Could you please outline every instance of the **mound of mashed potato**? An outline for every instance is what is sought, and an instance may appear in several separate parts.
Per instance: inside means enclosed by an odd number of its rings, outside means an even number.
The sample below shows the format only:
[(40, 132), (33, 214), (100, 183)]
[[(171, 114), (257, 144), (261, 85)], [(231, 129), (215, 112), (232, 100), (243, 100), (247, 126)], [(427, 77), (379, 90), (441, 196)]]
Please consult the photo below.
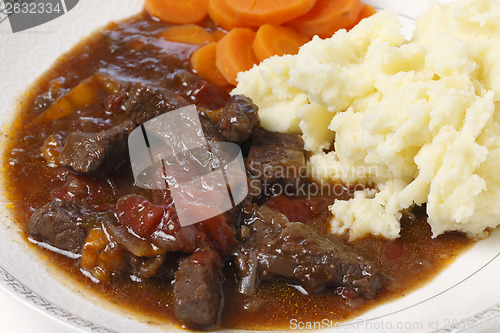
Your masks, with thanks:
[[(496, 228), (500, 223), (500, 2), (493, 0), (461, 0), (447, 4), (432, 3), (427, 12), (418, 19), (414, 37), (408, 42), (400, 33), (401, 26), (396, 14), (384, 10), (365, 20), (349, 32), (342, 30), (329, 39), (315, 38), (301, 48), (297, 55), (271, 58), (238, 76), (238, 84), (233, 93), (249, 95), (259, 107), (262, 126), (270, 130), (302, 134), (306, 149), (312, 153), (308, 166), (311, 177), (318, 181), (339, 180), (349, 184), (375, 184), (375, 188), (357, 191), (350, 201), (337, 200), (330, 208), (332, 213), (331, 226), (334, 233), (348, 232), (351, 240), (371, 234), (393, 239), (399, 237), (401, 212), (413, 206), (426, 204), (428, 219), (434, 236), (454, 230), (481, 237), (488, 228)], [(325, 154), (333, 141), (335, 150)]]

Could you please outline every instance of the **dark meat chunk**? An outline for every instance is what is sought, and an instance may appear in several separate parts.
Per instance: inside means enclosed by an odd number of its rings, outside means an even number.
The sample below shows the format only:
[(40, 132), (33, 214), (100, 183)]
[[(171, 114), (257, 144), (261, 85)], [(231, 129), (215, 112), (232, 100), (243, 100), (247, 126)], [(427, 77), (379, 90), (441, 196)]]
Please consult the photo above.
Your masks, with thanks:
[(147, 121), (172, 110), (189, 105), (189, 102), (182, 97), (168, 90), (155, 87), (142, 83), (136, 83), (129, 93), (129, 97), (124, 103), (124, 111), (135, 124), (140, 125)]
[(211, 119), (206, 113), (204, 109), (200, 108), (198, 108), (199, 112), (199, 117), (202, 128), (209, 147), (213, 144), (212, 141), (219, 142), (225, 142), (224, 138), (218, 130), (216, 126), (214, 124)]
[(254, 293), (260, 280), (284, 279), (293, 283), (299, 283), (307, 290), (313, 292), (327, 285), (344, 288), (356, 295), (371, 299), (382, 286), (381, 274), (376, 266), (347, 249), (340, 241), (336, 242), (320, 236), (309, 226), (300, 222), (289, 222), (285, 216), (263, 205), (253, 212), (245, 227), (249, 228), (250, 236), (240, 250), (236, 252), (236, 264), (239, 269), (240, 287), (240, 292), (249, 295)]
[(211, 160), (207, 161), (203, 161), (202, 164), (209, 163), (212, 169), (217, 169), (230, 163), (235, 156), (230, 155), (218, 144), (225, 141), (215, 125), (214, 124), (209, 116), (202, 110), (199, 114), (200, 121), (210, 153), (207, 157)]
[(59, 249), (69, 251), (75, 253), (80, 253), (87, 236), (88, 232), (82, 225), (82, 221), (85, 216), (93, 212), (86, 206), (78, 202), (62, 201), (54, 201), (46, 204), (34, 212), (28, 221), (27, 228), (27, 233), (36, 240), (46, 243)]
[(109, 129), (96, 133), (90, 133), (74, 132), (70, 134), (62, 151), (59, 156), (59, 163), (63, 166), (67, 167), (79, 173), (93, 175), (97, 175), (109, 172), (114, 170), (126, 161), (128, 154), (128, 136), (135, 126), (130, 120)]
[(276, 183), (283, 185), (288, 193), (288, 187), (297, 187), (302, 183), (305, 170), (304, 142), (299, 135), (274, 132), (268, 131), (262, 128), (258, 128), (253, 132), (252, 143), (246, 162), (246, 168), (254, 178), (261, 180), (262, 182), (271, 184)]
[(241, 143), (247, 140), (250, 136), (253, 130), (259, 125), (258, 108), (252, 101), (251, 99), (242, 95), (233, 95), (223, 109), (222, 108), (218, 124), (218, 128), (224, 138), (228, 141), (237, 143)]
[(175, 274), (174, 291), (174, 310), (177, 318), (191, 328), (198, 329), (209, 329), (218, 326), (223, 305), (223, 295), (221, 279), (221, 272), (222, 262), (220, 257), (217, 252), (208, 249), (206, 250), (199, 250), (186, 259), (182, 261), (178, 269)]

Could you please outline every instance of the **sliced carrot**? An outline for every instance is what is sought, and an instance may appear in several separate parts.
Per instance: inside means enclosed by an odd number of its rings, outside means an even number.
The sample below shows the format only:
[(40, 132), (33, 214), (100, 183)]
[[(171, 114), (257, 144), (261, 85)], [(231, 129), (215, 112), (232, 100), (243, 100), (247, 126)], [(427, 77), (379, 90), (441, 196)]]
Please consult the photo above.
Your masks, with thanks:
[(231, 30), (228, 34), (219, 41), (216, 46), (216, 65), (228, 82), (234, 85), (237, 85), (236, 77), (238, 72), (245, 71), (249, 69), (258, 62), (252, 47), (256, 33), (250, 29), (246, 28), (236, 28)]
[(198, 25), (194, 24), (186, 24), (182, 25), (175, 25), (168, 28), (161, 33), (162, 38), (171, 41), (192, 44), (200, 45), (212, 42), (216, 41), (215, 40), (211, 33), (210, 33), (202, 27)]
[(363, 4), (362, 8), (355, 23), (352, 25), (346, 28), (346, 30), (350, 30), (355, 26), (362, 20), (371, 16), (376, 13), (376, 12), (375, 8), (367, 4)]
[(228, 34), (227, 33), (227, 32), (218, 29), (212, 32), (212, 36), (214, 37), (215, 41), (219, 41), (221, 39)]
[(229, 85), (229, 83), (222, 74), (216, 65), (216, 42), (211, 43), (203, 46), (194, 51), (190, 59), (191, 65), (194, 71), (207, 80), (215, 84), (220, 87), (225, 87)]
[(298, 32), (312, 38), (315, 34), (322, 38), (327, 38), (332, 36), (337, 30), (348, 27), (355, 23), (362, 8), (362, 3), (358, 0), (317, 0), (317, 1), (313, 8), (306, 14), (285, 24), (293, 28)]
[(253, 44), (253, 48), (256, 56), (261, 61), (275, 55), (296, 54), (302, 45), (310, 40), (306, 37), (298, 33), (294, 29), (287, 27), (279, 26), (268, 24), (264, 24), (258, 30)]
[(60, 98), (46, 110), (37, 117), (33, 122), (48, 122), (63, 118), (72, 114), (80, 109), (95, 103), (101, 91), (110, 94), (117, 94), (120, 90), (120, 86), (118, 82), (102, 74), (94, 74), (94, 75), (81, 82), (66, 94)]
[(208, 14), (208, 0), (146, 0), (145, 4), (145, 8), (151, 15), (160, 19), (166, 22), (178, 24), (196, 23), (202, 20)]
[(231, 9), (239, 15), (238, 19), (248, 24), (258, 26), (268, 23), (270, 24), (279, 25), (306, 14), (315, 4), (316, 0), (242, 0), (224, 0)]
[(230, 30), (237, 27), (249, 27), (251, 26), (245, 23), (239, 18), (239, 14), (230, 7), (225, 0), (209, 0), (208, 13), (211, 19), (219, 26), (227, 30)]

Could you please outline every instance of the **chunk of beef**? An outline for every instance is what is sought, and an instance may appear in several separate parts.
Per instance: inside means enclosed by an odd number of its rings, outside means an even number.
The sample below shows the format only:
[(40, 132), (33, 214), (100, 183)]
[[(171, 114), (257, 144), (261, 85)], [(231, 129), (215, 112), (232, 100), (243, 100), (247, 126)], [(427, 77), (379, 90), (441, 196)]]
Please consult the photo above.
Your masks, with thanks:
[(182, 97), (168, 90), (155, 87), (139, 82), (134, 85), (129, 93), (128, 99), (124, 103), (124, 111), (135, 124), (140, 125), (147, 121), (172, 110), (189, 105), (189, 102)]
[(209, 249), (204, 249), (196, 252), (186, 259), (182, 261), (178, 269), (175, 274), (175, 281), (173, 285), (175, 302), (174, 307), (175, 314), (177, 318), (188, 326), (195, 329), (209, 329), (218, 325), (223, 305), (223, 295), (221, 279), (221, 272), (222, 262), (220, 257), (217, 252)]
[(82, 219), (87, 215), (93, 212), (86, 206), (78, 202), (62, 201), (54, 201), (46, 204), (34, 212), (28, 221), (27, 228), (27, 233), (36, 240), (46, 243), (59, 249), (69, 251), (75, 253), (80, 253), (87, 236), (88, 232), (82, 225)]
[(109, 172), (114, 170), (126, 161), (128, 154), (128, 136), (135, 126), (130, 120), (109, 129), (96, 133), (90, 133), (74, 132), (70, 134), (63, 149), (58, 158), (60, 164), (82, 174), (97, 175)]
[(199, 112), (199, 117), (200, 121), (205, 137), (210, 149), (213, 145), (213, 142), (224, 142), (225, 140), (224, 138), (218, 130), (216, 126), (212, 121), (210, 117), (206, 114), (205, 110), (201, 108), (198, 108)]
[(225, 141), (223, 137), (209, 116), (208, 117), (202, 109), (199, 113), (199, 117), (200, 121), (210, 153), (206, 156), (210, 161), (201, 161), (202, 166), (208, 163), (214, 170), (226, 165), (232, 161), (235, 156), (230, 155), (218, 144)]
[(307, 290), (313, 292), (327, 285), (345, 288), (357, 295), (371, 299), (382, 286), (381, 274), (375, 265), (347, 249), (344, 244), (322, 237), (306, 224), (299, 222), (289, 222), (285, 216), (272, 210), (265, 205), (254, 211), (246, 226), (250, 229), (250, 237), (236, 254), (236, 264), (239, 269), (240, 281), (240, 292), (250, 295), (254, 293), (260, 280), (285, 279), (293, 283), (299, 283)]
[(304, 143), (302, 139), (299, 135), (274, 132), (268, 131), (262, 128), (258, 128), (253, 132), (252, 143), (246, 162), (246, 168), (254, 178), (269, 184), (278, 183), (282, 184), (285, 188), (292, 187), (292, 189), (301, 184), (305, 167)]
[(248, 139), (255, 128), (259, 125), (258, 108), (252, 101), (250, 98), (242, 95), (233, 95), (221, 111), (218, 123), (218, 128), (223, 137), (228, 141), (238, 143), (242, 143)]

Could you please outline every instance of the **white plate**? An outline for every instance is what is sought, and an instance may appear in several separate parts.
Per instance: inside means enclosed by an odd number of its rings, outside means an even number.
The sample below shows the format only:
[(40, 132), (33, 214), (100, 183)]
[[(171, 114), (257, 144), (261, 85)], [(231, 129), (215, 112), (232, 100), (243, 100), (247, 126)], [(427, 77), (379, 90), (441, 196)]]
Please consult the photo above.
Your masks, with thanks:
[[(496, 230), (488, 239), (479, 242), (430, 283), (398, 300), (380, 306), (348, 323), (340, 324), (326, 322), (308, 323), (328, 330), (346, 332), (476, 332), (495, 327), (500, 321), (500, 285), (498, 281), (500, 274), (500, 230)], [(28, 249), (5, 207), (5, 198), (0, 198), (2, 202), (0, 233), (0, 286), (26, 304), (35, 308), (77, 331), (88, 332), (139, 332), (150, 333), (176, 330), (170, 326), (159, 327), (146, 324), (94, 297), (90, 296), (56, 274), (55, 269), (37, 257), (35, 253)], [(86, 0), (80, 2), (75, 8), (60, 18), (33, 29), (13, 34), (5, 22), (0, 24), (0, 121), (7, 129), (16, 105), (16, 98), (64, 52), (89, 33), (111, 21), (132, 15), (142, 8), (142, 0)], [(405, 27), (404, 33), (410, 35), (414, 23), (413, 18), (425, 10), (429, 1), (395, 0), (372, 0), (367, 2), (378, 8), (389, 8), (398, 12)]]

